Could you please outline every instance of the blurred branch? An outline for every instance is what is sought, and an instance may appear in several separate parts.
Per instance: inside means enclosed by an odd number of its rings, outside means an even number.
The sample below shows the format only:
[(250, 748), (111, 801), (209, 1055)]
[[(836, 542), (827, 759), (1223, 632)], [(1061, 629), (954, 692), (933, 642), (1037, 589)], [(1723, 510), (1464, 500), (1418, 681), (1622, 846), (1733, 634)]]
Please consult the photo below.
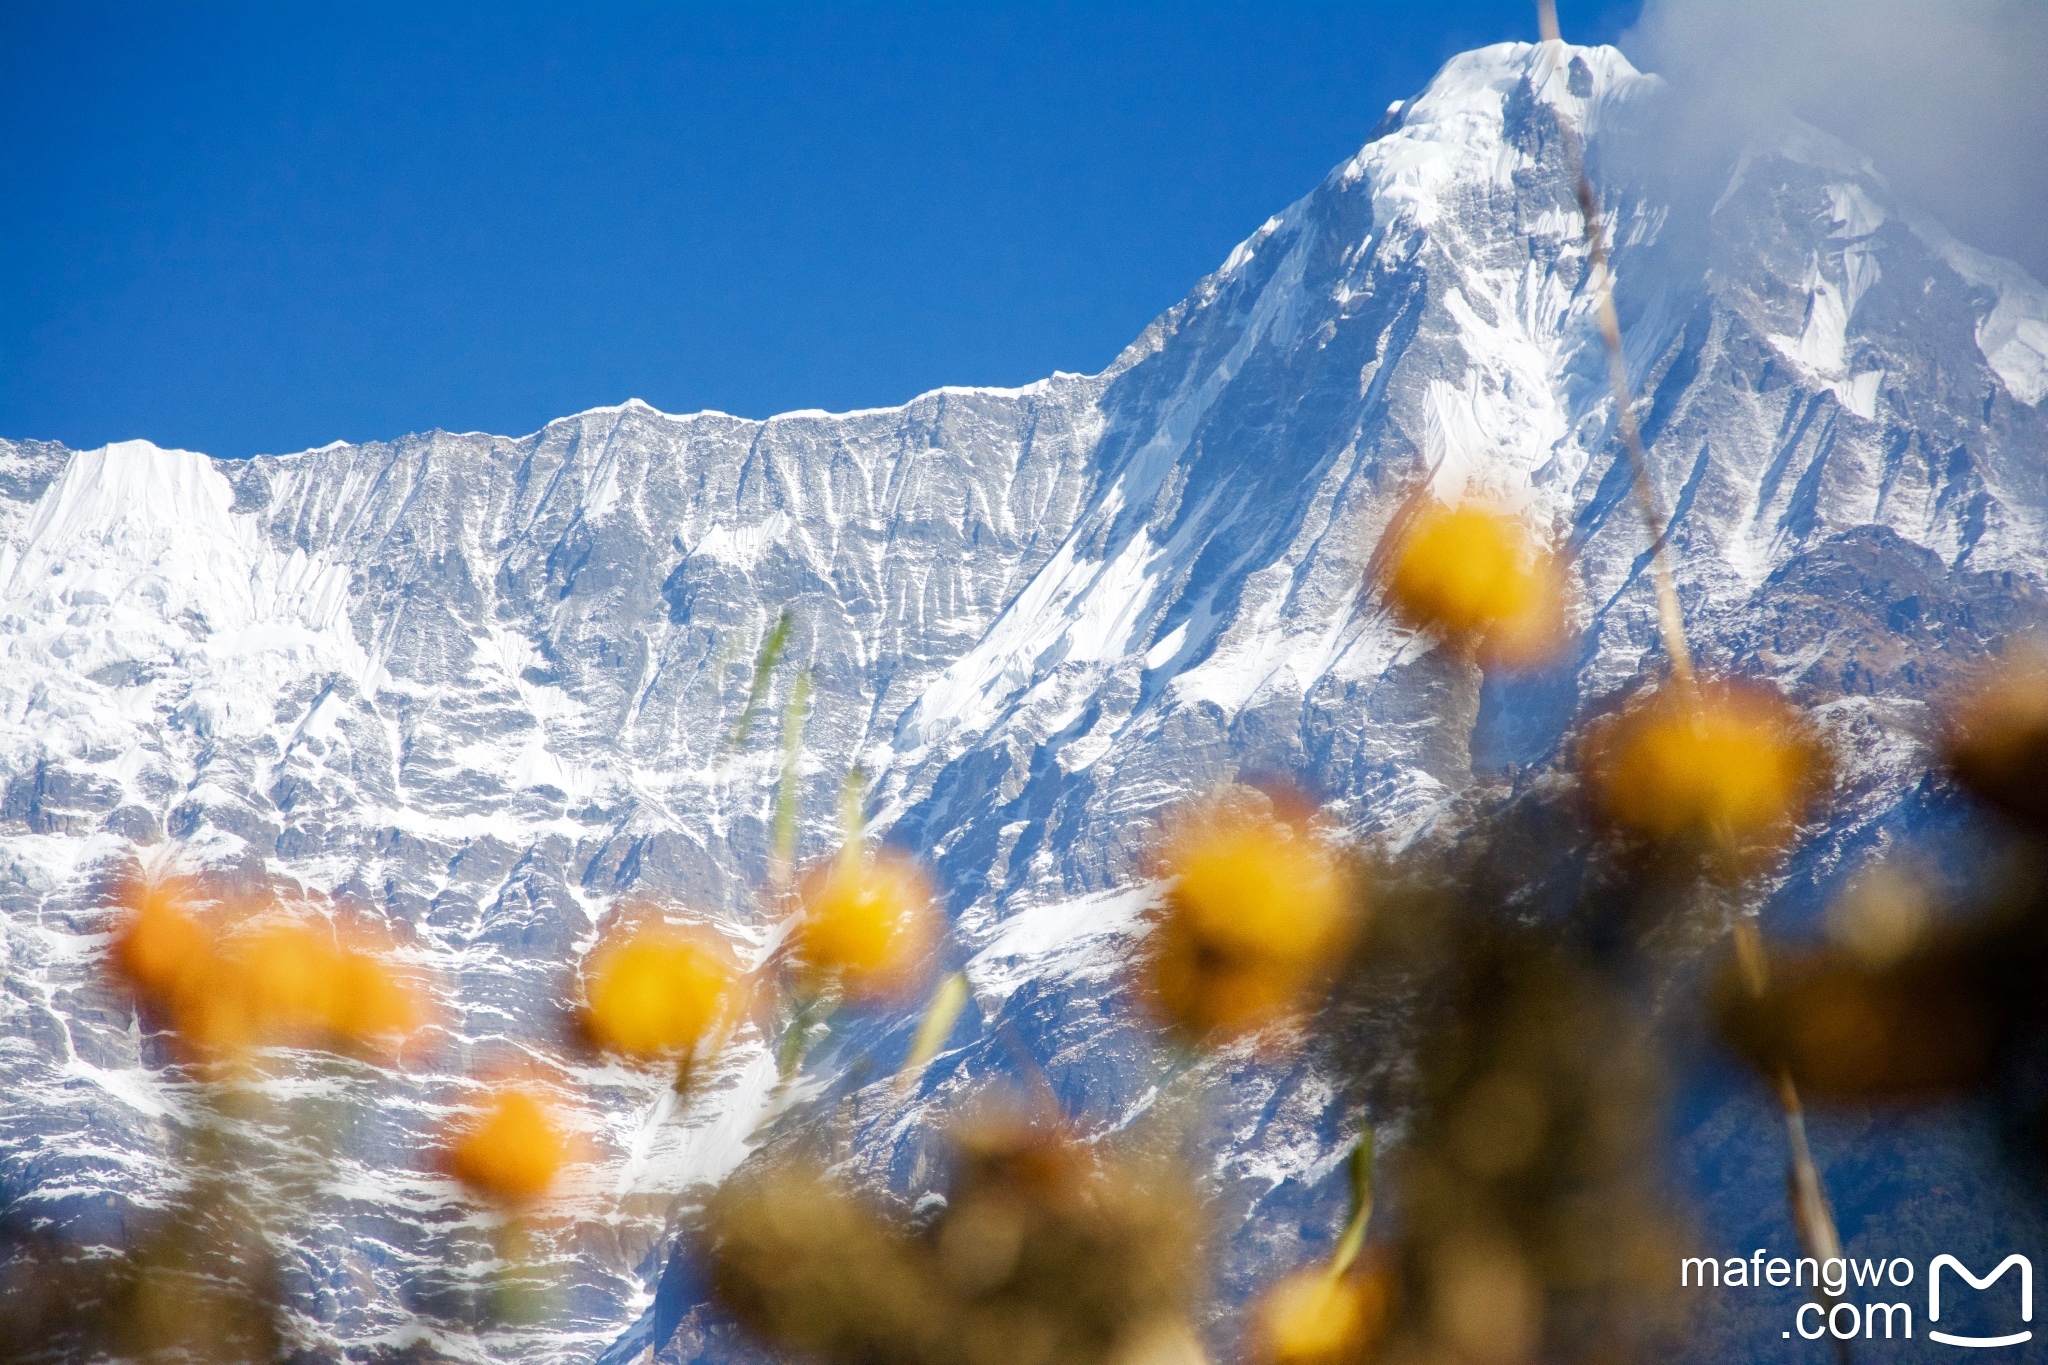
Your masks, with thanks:
[[(1790, 1151), (1787, 1181), (1787, 1196), (1798, 1241), (1807, 1255), (1822, 1263), (1843, 1257), (1842, 1245), (1832, 1209), (1810, 1149), (1801, 1101), (1788, 1065), (1777, 1063), (1774, 1090), (1786, 1127)], [(1733, 931), (1739, 969), (1745, 987), (1756, 1002), (1765, 999), (1769, 988), (1768, 963), (1758, 929), (1752, 920), (1738, 920)], [(1825, 1305), (1832, 1301), (1817, 1282), (1816, 1297)], [(1849, 1351), (1846, 1345), (1838, 1342), (1837, 1353), (1847, 1360)]]
[(794, 622), (793, 613), (785, 609), (767, 633), (755, 662), (747, 700), (728, 740), (728, 753), (737, 752), (746, 744), (756, 718), (768, 695), (774, 670), (785, 653)]
[(782, 717), (781, 736), (781, 760), (773, 813), (769, 870), (769, 882), (778, 892), (787, 888), (793, 876), (797, 837), (802, 737), (811, 709), (812, 678), (809, 670), (798, 674)]
[[(1658, 605), (1660, 630), (1673, 675), (1684, 685), (1693, 675), (1692, 657), (1683, 626), (1682, 610), (1669, 560), (1668, 523), (1652, 483), (1649, 466), (1633, 408), (1619, 322), (1613, 296), (1612, 278), (1601, 205), (1585, 168), (1582, 143), (1575, 127), (1560, 114), (1560, 126), (1568, 162), (1574, 175), (1590, 261), (1589, 282), (1595, 294), (1598, 323), (1607, 352), (1609, 380), (1615, 404), (1617, 426), (1631, 466), (1634, 495), (1651, 542), (1652, 571)], [(1554, 0), (1538, 0), (1539, 26), (1551, 63), (1553, 77), (1559, 73), (1563, 46)]]
[(1355, 1144), (1347, 1164), (1351, 1188), (1351, 1211), (1349, 1219), (1330, 1260), (1330, 1274), (1340, 1277), (1351, 1267), (1363, 1246), (1368, 1224), (1373, 1208), (1373, 1169), (1375, 1130), (1368, 1122)]
[(969, 999), (969, 984), (965, 975), (956, 971), (942, 979), (928, 1002), (908, 1054), (895, 1082), (899, 1093), (907, 1093), (925, 1067), (935, 1058), (954, 1028)]

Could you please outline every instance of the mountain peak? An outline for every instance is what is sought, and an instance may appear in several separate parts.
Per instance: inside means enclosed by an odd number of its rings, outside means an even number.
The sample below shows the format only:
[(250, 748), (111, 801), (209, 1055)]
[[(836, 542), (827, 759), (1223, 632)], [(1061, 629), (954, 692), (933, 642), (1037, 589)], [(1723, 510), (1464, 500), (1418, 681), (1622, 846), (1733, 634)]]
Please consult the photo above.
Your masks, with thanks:
[[(770, 1107), (860, 1096), (849, 1168), (912, 1198), (924, 1192), (937, 1112), (1030, 1051), (1060, 1088), (1121, 1113), (1142, 1102), (1146, 1037), (1117, 1005), (1154, 829), (1174, 802), (1222, 781), (1280, 774), (1319, 796), (1347, 838), (1409, 838), (1479, 780), (1555, 769), (1577, 706), (1658, 670), (1656, 611), (1586, 279), (1585, 240), (1553, 119), (1614, 131), (1653, 82), (1611, 49), (1505, 44), (1457, 57), (1358, 154), (1255, 233), (1106, 371), (1009, 389), (947, 387), (893, 408), (754, 421), (623, 404), (557, 420), (523, 438), (443, 434), (229, 463), (133, 442), (82, 453), (0, 442), (0, 896), (9, 936), (0, 994), (27, 1012), (0, 1070), (15, 1115), (0, 1151), (20, 1213), (94, 1239), (114, 1216), (76, 1190), (159, 1203), (178, 1175), (160, 1116), (177, 1096), (162, 1046), (89, 984), (104, 941), (103, 873), (136, 844), (155, 841), (222, 875), (287, 882), (394, 922), (439, 980), (452, 1048), (362, 1080), (390, 1101), (338, 1144), (300, 1260), (325, 1278), (289, 1286), (339, 1349), (459, 1336), (407, 1274), (473, 1250), (426, 1158), (428, 1119), (467, 1101), (463, 1066), (493, 1048), (554, 1057), (563, 985), (608, 910), (631, 898), (682, 905), (754, 946), (778, 932), (756, 893), (776, 848), (781, 727), (740, 719), (813, 685), (796, 777), (799, 857), (831, 849), (846, 774), (871, 775), (877, 828), (926, 859), (943, 890), (981, 1013), (905, 1096), (855, 1062), (900, 1047), (902, 1019), (848, 1025), (785, 1093), (766, 1039), (746, 1029), (684, 1114), (662, 1078), (584, 1067), (593, 1162), (534, 1255), (579, 1277), (557, 1320), (487, 1346), (496, 1358), (587, 1360), (596, 1342), (660, 1360), (731, 1357), (699, 1317), (668, 1210), (750, 1156)], [(1898, 725), (1999, 634), (2039, 618), (2048, 529), (2048, 431), (2027, 382), (2047, 318), (2033, 285), (1904, 217), (1880, 184), (1785, 156), (1758, 156), (1697, 223), (1636, 177), (1604, 182), (1631, 376), (1693, 643), (1702, 658), (1794, 692), (1845, 739), (1841, 809), (1774, 895), (1810, 909), (1835, 869), (1920, 819), (1914, 744)], [(1493, 676), (1388, 616), (1373, 593), (1376, 548), (1416, 499), (1475, 492), (1514, 503), (1570, 551), (1580, 651), (1545, 679)], [(1303, 1230), (1342, 1220), (1325, 1183), (1347, 1141), (1328, 1083), (1307, 1064), (1241, 1076), (1218, 1155), (1220, 1254), (1228, 1293), (1315, 1252)], [(301, 1169), (256, 1133), (253, 1178)], [(772, 635), (785, 646), (760, 695), (753, 672)]]

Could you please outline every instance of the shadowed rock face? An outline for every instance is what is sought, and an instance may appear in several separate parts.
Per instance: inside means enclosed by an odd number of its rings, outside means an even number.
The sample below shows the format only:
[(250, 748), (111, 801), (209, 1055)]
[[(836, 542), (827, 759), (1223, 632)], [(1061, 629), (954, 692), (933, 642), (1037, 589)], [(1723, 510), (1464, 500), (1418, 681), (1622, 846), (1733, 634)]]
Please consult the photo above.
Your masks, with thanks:
[[(96, 972), (105, 873), (136, 844), (240, 877), (283, 876), (406, 927), (411, 952), (438, 971), (449, 1030), (393, 1070), (299, 1057), (280, 1072), (325, 1103), (366, 1102), (329, 1140), (325, 1183), (291, 1233), (286, 1267), (309, 1341), (539, 1360), (743, 1355), (696, 1307), (703, 1288), (670, 1242), (695, 1188), (832, 1113), (852, 1166), (912, 1200), (937, 1182), (932, 1111), (1032, 1054), (1070, 1109), (1123, 1118), (1144, 1093), (1149, 1041), (1122, 1013), (1116, 977), (1143, 901), (1139, 853), (1165, 806), (1222, 778), (1282, 775), (1319, 794), (1356, 833), (1415, 831), (1472, 778), (1550, 763), (1577, 704), (1658, 667), (1644, 543), (1616, 446), (1559, 119), (1586, 127), (1609, 201), (1631, 366), (1698, 652), (1817, 703), (1845, 758), (1834, 819), (1772, 892), (1783, 914), (1806, 913), (1868, 847), (1949, 817), (1918, 784), (1929, 699), (2006, 633), (2046, 619), (2048, 292), (1900, 205), (1855, 154), (1806, 128), (1746, 152), (1713, 205), (1667, 200), (1626, 152), (1658, 93), (1613, 50), (1581, 49), (1554, 79), (1538, 49), (1510, 44), (1461, 56), (1309, 195), (1267, 223), (1100, 376), (1059, 375), (1021, 390), (938, 390), (897, 409), (767, 420), (598, 408), (521, 439), (442, 433), (235, 463), (133, 443), (88, 452), (0, 442), (0, 905), (7, 936), (0, 1182), (12, 1213), (103, 1242), (164, 1198), (195, 1095)], [(661, 1081), (574, 1060), (562, 1049), (558, 1010), (599, 915), (623, 898), (677, 898), (758, 949), (780, 707), (800, 666), (816, 684), (802, 762), (802, 851), (829, 848), (840, 781), (857, 764), (873, 775), (873, 818), (931, 861), (947, 891), (978, 1004), (908, 1101), (885, 1085), (909, 1022), (875, 1017), (842, 1028), (776, 1125), (772, 1059), (750, 1034), (680, 1120)], [(1575, 548), (1585, 639), (1573, 662), (1544, 679), (1494, 679), (1403, 631), (1359, 590), (1389, 518), (1423, 486), (1519, 504)], [(447, 1322), (485, 1245), (430, 1162), (431, 1132), (469, 1093), (461, 1077), (528, 1058), (584, 1089), (596, 1153), (542, 1247), (574, 1280), (545, 1324), (471, 1343)], [(1227, 1296), (1327, 1245), (1344, 1210), (1338, 1166), (1352, 1122), (1314, 1067), (1233, 1060), (1213, 1126)], [(745, 743), (731, 746), (757, 650), (783, 610), (794, 620), (790, 662)], [(1756, 1168), (1752, 1204), (1772, 1205), (1778, 1174), (1718, 1109), (1687, 1149)], [(283, 1170), (286, 1134), (249, 1132), (259, 1179)]]

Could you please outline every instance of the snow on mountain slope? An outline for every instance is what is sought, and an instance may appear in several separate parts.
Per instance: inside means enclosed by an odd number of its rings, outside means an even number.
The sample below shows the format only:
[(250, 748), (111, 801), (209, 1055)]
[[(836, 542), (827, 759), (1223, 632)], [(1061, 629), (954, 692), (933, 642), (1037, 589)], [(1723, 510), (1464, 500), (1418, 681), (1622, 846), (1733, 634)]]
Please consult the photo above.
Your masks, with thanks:
[[(0, 1168), (16, 1215), (57, 1217), (89, 1236), (112, 1237), (123, 1213), (97, 1206), (102, 1188), (147, 1208), (169, 1187), (169, 1129), (192, 1103), (91, 967), (107, 927), (99, 883), (131, 845), (243, 876), (276, 875), (408, 927), (412, 954), (440, 974), (448, 1036), (392, 1074), (308, 1060), (295, 1080), (385, 1095), (388, 1104), (344, 1146), (290, 1272), (317, 1319), (306, 1331), (367, 1347), (423, 1333), (446, 1352), (582, 1357), (610, 1338), (647, 1293), (636, 1272), (676, 1190), (740, 1160), (774, 1077), (757, 1040), (734, 1054), (714, 1106), (687, 1125), (662, 1122), (673, 1099), (658, 1081), (562, 1058), (556, 1007), (598, 916), (625, 893), (678, 895), (757, 941), (764, 930), (750, 896), (765, 846), (773, 722), (735, 759), (724, 752), (762, 634), (783, 607), (798, 613), (793, 655), (818, 676), (810, 808), (821, 831), (865, 733), (985, 628), (1013, 581), (1029, 576), (1064, 530), (1084, 480), (1096, 380), (1061, 377), (1019, 392), (942, 391), (897, 410), (838, 418), (668, 418), (639, 403), (578, 415), (521, 442), (448, 434), (234, 465), (132, 443), (62, 459), (9, 446), (5, 473), (39, 480), (0, 557), (0, 771), (5, 771), (8, 1088), (22, 1100), (0, 1119)], [(597, 1098), (586, 1112), (604, 1162), (578, 1186), (579, 1222), (556, 1248), (584, 1284), (550, 1333), (471, 1345), (439, 1319), (462, 1283), (419, 1274), (454, 1239), (474, 1262), (488, 1255), (427, 1165), (432, 1132), (464, 1097), (463, 1075), (524, 1061)]]
[[(519, 440), (443, 433), (232, 464), (130, 443), (91, 453), (0, 443), (0, 868), (7, 941), (0, 1182), (13, 1206), (110, 1240), (125, 1208), (162, 1199), (169, 1127), (192, 1101), (90, 968), (106, 927), (95, 880), (133, 842), (248, 874), (280, 875), (408, 927), (412, 953), (439, 969), (450, 1025), (439, 1046), (387, 1073), (306, 1060), (323, 1085), (391, 1097), (340, 1147), (292, 1271), (311, 1340), (536, 1359), (738, 1354), (699, 1312), (687, 1258), (669, 1253), (677, 1197), (743, 1159), (776, 1098), (759, 1040), (744, 1040), (709, 1099), (677, 1118), (661, 1085), (562, 1057), (553, 1012), (597, 917), (622, 897), (678, 896), (757, 944), (775, 739), (765, 723), (736, 758), (725, 753), (759, 642), (784, 608), (819, 699), (805, 747), (805, 849), (824, 848), (840, 777), (858, 762), (877, 777), (877, 819), (942, 874), (981, 1011), (905, 1102), (861, 1066), (865, 1050), (886, 1070), (905, 1022), (858, 1025), (817, 1058), (820, 1103), (866, 1085), (851, 1166), (918, 1195), (939, 1107), (981, 1079), (1013, 1072), (1020, 1037), (1070, 1105), (1116, 1116), (1143, 1102), (1147, 1042), (1118, 1010), (1116, 976), (1141, 904), (1139, 850), (1167, 804), (1222, 777), (1283, 774), (1321, 795), (1356, 832), (1413, 829), (1476, 774), (1514, 772), (1551, 756), (1575, 701), (1656, 666), (1645, 548), (1616, 447), (1560, 121), (1586, 130), (1609, 203), (1631, 365), (1690, 625), (1708, 662), (1770, 675), (1818, 706), (1850, 754), (1839, 819), (1777, 894), (1800, 905), (1901, 815), (1926, 698), (2005, 630), (2041, 619), (2048, 489), (2040, 286), (1953, 241), (1844, 147), (1799, 127), (1734, 162), (1712, 208), (1662, 196), (1656, 176), (1602, 151), (1654, 109), (1659, 87), (1610, 49), (1573, 49), (1559, 72), (1538, 48), (1507, 44), (1460, 56), (1306, 197), (1265, 224), (1107, 370), (1012, 390), (939, 390), (896, 409), (766, 420), (595, 408)], [(425, 1270), (445, 1248), (481, 1246), (422, 1157), (426, 1133), (465, 1096), (463, 1076), (512, 1057), (586, 1090), (598, 1154), (550, 1251), (581, 1285), (548, 1325), (476, 1344), (445, 1321), (460, 1284)], [(1491, 679), (1395, 626), (1361, 589), (1384, 528), (1419, 491), (1482, 491), (1525, 507), (1577, 550), (1584, 648), (1548, 679)], [(1333, 1232), (1342, 1201), (1328, 1177), (1352, 1120), (1314, 1069), (1229, 1062), (1215, 1129), (1230, 1293)]]

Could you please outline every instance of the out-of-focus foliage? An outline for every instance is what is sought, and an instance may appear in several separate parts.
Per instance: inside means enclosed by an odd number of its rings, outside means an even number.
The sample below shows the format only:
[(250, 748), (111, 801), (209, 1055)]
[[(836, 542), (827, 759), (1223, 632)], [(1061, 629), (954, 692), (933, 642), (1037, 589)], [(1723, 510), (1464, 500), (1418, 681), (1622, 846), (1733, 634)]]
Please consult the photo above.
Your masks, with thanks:
[(197, 1097), (190, 1125), (179, 1132), (177, 1159), (190, 1181), (163, 1207), (131, 1210), (122, 1248), (72, 1246), (8, 1223), (4, 1264), (0, 1262), (0, 1360), (64, 1362), (103, 1359), (189, 1362), (193, 1365), (237, 1365), (281, 1359), (289, 1320), (271, 1240), (295, 1211), (276, 1181), (250, 1180), (238, 1168), (247, 1128), (291, 1120), (243, 1082), (243, 1073), (208, 1068), (212, 1081)]
[(1562, 560), (1540, 541), (1524, 519), (1477, 501), (1451, 505), (1431, 500), (1389, 531), (1393, 542), (1385, 559), (1384, 590), (1389, 607), (1408, 625), (1437, 634), (1492, 665), (1525, 668), (1555, 659), (1568, 640), (1566, 572)]
[(1661, 1176), (1661, 1093), (1646, 1021), (1601, 969), (1529, 930), (1475, 928), (1456, 942), (1444, 1006), (1419, 1057), (1419, 1103), (1414, 1129), (1401, 1159), (1402, 1222), (1396, 1245), (1404, 1296), (1387, 1355), (1507, 1362), (1532, 1358), (1635, 1360), (1655, 1336), (1678, 1242)]
[(1766, 1077), (1785, 1074), (1817, 1103), (1930, 1102), (1985, 1096), (2020, 1126), (2029, 1165), (2048, 1144), (2048, 1004), (2040, 985), (2048, 976), (2048, 887), (2042, 853), (2022, 854), (1975, 882), (1965, 903), (1942, 897), (1922, 882), (1881, 866), (1857, 881), (1834, 907), (1831, 944), (1773, 948), (1761, 968), (1725, 967), (1714, 998), (1722, 1033), (1737, 1053)]
[(271, 1248), (273, 1237), (300, 1214), (289, 1183), (249, 1179), (238, 1167), (247, 1146), (236, 1133), (265, 1127), (287, 1131), (315, 1164), (323, 1145), (293, 1109), (258, 1085), (271, 1048), (321, 1048), (387, 1062), (430, 1021), (426, 983), (403, 968), (389, 938), (374, 927), (319, 907), (194, 879), (131, 875), (110, 888), (119, 919), (106, 964), (146, 1017), (166, 1030), (176, 1057), (201, 1084), (177, 1133), (179, 1162), (191, 1181), (169, 1208), (139, 1214), (121, 1251), (67, 1247), (38, 1236), (11, 1237), (0, 1277), (0, 1360), (138, 1359), (212, 1363), (275, 1361), (285, 1353), (287, 1318)]
[[(1875, 962), (1840, 947), (1774, 955), (1764, 993), (1755, 995), (1733, 970), (1725, 974), (1717, 997), (1724, 1031), (1739, 1053), (1767, 1077), (1782, 1068), (1814, 1100), (1922, 1099), (1957, 1094), (1987, 1081), (2014, 1003), (2006, 989), (2014, 944), (1999, 936), (1966, 930), (1935, 934), (1892, 961)], [(2024, 960), (2041, 966), (2038, 953), (2029, 952)]]
[(1954, 775), (1973, 793), (2040, 833), (2048, 834), (2048, 646), (2036, 641), (2012, 646), (2002, 665), (1983, 680), (1951, 718), (1947, 758)]
[(1247, 787), (1215, 793), (1175, 814), (1156, 853), (1157, 871), (1170, 882), (1140, 969), (1140, 989), (1156, 1015), (1192, 1039), (1218, 1042), (1289, 1021), (1316, 999), (1339, 961), (1361, 910), (1360, 886), (1351, 871), (1315, 835), (1303, 810)]
[(945, 1208), (921, 1228), (848, 1190), (816, 1168), (789, 1160), (729, 1184), (710, 1205), (707, 1244), (718, 1294), (740, 1320), (778, 1348), (830, 1362), (898, 1362), (904, 1365), (1161, 1365), (1201, 1359), (1187, 1324), (1202, 1269), (1199, 1201), (1184, 1175), (1169, 1163), (1108, 1153), (1062, 1129), (1007, 1119), (984, 1119), (959, 1129)]
[(2003, 1117), (2025, 1165), (2042, 1172), (2048, 1135), (2048, 964), (2048, 810), (2048, 664), (2038, 644), (2014, 643), (2003, 661), (1962, 698), (1945, 726), (1946, 762), (1960, 786), (2011, 820), (1986, 823), (1977, 833), (1984, 842), (1968, 868), (1946, 885), (1929, 870), (1894, 858), (1861, 869), (1830, 908), (1828, 944), (1772, 947), (1756, 963), (1724, 968), (1714, 998), (1721, 1031), (1736, 1052), (1766, 1077), (1785, 1076), (1817, 1103), (1921, 1103), (1985, 1098)]
[(1352, 1101), (1407, 1120), (1402, 1142), (1385, 1163), (1394, 1226), (1366, 1255), (1386, 1257), (1389, 1306), (1383, 1342), (1364, 1359), (1495, 1361), (1645, 1359), (1672, 1326), (1668, 1266), (1680, 1239), (1663, 1161), (1662, 1060), (1644, 990), (1649, 929), (1676, 904), (1668, 883), (1631, 858), (1607, 859), (1569, 789), (1551, 789), (1469, 812), (1441, 837), (1416, 844), (1376, 872), (1377, 908), (1314, 1028), (1318, 1050), (1350, 1084)]
[(0, 1275), (0, 1360), (64, 1362), (97, 1358), (182, 1362), (188, 1365), (243, 1365), (279, 1360), (284, 1353), (272, 1255), (249, 1209), (220, 1181), (210, 1175), (164, 1216), (147, 1221), (126, 1254), (110, 1257), (29, 1239), (17, 1243)]

